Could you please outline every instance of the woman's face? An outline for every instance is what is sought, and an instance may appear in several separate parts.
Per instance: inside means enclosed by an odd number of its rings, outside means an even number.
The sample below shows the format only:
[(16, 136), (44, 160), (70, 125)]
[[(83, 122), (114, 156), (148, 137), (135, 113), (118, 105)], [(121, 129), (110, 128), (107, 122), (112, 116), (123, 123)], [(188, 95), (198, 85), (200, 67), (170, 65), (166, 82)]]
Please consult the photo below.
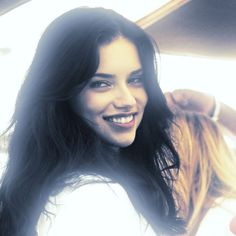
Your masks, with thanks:
[(100, 63), (96, 72), (86, 86), (76, 98), (73, 102), (73, 107), (76, 113), (83, 117), (86, 121), (102, 139), (113, 146), (121, 147), (125, 147), (133, 143), (136, 135), (136, 131), (142, 119), (145, 107), (148, 99), (142, 81), (142, 69), (137, 50), (133, 44), (123, 37), (119, 37), (110, 43), (99, 48), (99, 53)]

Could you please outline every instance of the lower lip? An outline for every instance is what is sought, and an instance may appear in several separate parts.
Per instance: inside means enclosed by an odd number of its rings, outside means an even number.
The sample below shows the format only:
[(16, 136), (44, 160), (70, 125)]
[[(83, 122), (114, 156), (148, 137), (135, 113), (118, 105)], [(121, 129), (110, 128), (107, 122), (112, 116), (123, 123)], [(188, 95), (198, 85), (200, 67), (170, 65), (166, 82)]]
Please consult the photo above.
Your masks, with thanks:
[(109, 124), (112, 124), (114, 126), (128, 129), (129, 128), (133, 128), (135, 124), (135, 116), (130, 122), (126, 123), (117, 123), (110, 121), (109, 120)]

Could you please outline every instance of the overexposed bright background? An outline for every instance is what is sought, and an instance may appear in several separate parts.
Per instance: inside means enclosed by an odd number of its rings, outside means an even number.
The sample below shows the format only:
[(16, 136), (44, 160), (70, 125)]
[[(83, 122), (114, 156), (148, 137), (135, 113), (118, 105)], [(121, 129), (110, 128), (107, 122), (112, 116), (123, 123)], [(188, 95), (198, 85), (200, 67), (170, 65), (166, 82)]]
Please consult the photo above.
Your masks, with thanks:
[(236, 109), (236, 91), (234, 86), (236, 77), (236, 60), (227, 60), (210, 58), (198, 57), (181, 56), (167, 55), (161, 55), (161, 69), (160, 84), (163, 91), (171, 91), (178, 88), (186, 88), (193, 89), (204, 92), (208, 93), (215, 96), (219, 100)]
[[(33, 56), (36, 45), (45, 27), (56, 17), (66, 11), (75, 7), (82, 6), (89, 6), (91, 7), (100, 6), (113, 9), (133, 21), (136, 21), (168, 2), (168, 0), (144, 0), (140, 1), (130, 0), (123, 1), (99, 0), (33, 0), (1, 16), (0, 17), (0, 79), (0, 133), (4, 130), (9, 123), (14, 107), (17, 92), (24, 78), (25, 74)], [(219, 60), (206, 58), (176, 56), (172, 55), (161, 55), (161, 76), (159, 80), (163, 91), (171, 91), (177, 88), (189, 88), (209, 93), (216, 96), (216, 98), (236, 109), (236, 99), (234, 88), (234, 80), (236, 77), (236, 61)]]

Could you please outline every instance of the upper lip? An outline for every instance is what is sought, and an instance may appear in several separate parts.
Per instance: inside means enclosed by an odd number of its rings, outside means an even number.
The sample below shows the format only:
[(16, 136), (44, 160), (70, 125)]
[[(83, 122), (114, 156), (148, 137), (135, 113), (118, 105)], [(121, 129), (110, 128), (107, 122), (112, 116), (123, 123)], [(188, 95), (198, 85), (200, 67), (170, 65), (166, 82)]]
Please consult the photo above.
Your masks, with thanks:
[(107, 115), (103, 116), (104, 119), (112, 117), (118, 118), (122, 117), (125, 117), (133, 115), (134, 116), (138, 114), (138, 112), (133, 112), (129, 113), (120, 113), (111, 115)]

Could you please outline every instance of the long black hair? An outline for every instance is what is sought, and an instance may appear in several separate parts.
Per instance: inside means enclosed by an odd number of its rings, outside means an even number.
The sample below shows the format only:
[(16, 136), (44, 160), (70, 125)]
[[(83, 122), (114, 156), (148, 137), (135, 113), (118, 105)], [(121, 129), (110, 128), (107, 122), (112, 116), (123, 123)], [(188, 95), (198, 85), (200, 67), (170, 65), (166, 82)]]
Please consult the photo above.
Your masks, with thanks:
[[(158, 84), (155, 57), (155, 47), (153, 42), (143, 30), (133, 23), (113, 11), (100, 8), (79, 8), (70, 11), (59, 17), (50, 24), (40, 39), (35, 55), (24, 82), (19, 92), (13, 117), (12, 124), (13, 131), (11, 135), (9, 146), (9, 159), (5, 173), (2, 179), (0, 194), (1, 207), (0, 222), (0, 235), (17, 236), (26, 236), (33, 235), (40, 215), (44, 210), (49, 197), (59, 192), (82, 174), (97, 174), (107, 176), (112, 180), (121, 184), (127, 192), (134, 206), (147, 220), (156, 232), (165, 232), (173, 236), (182, 230), (182, 221), (178, 219), (172, 192), (172, 184), (173, 176), (179, 165), (179, 158), (172, 144), (169, 133), (169, 127), (172, 121), (172, 114), (168, 108), (163, 94)], [(81, 118), (73, 112), (70, 103), (71, 99), (81, 91), (97, 70), (99, 63), (99, 46), (108, 44), (119, 36), (124, 37), (134, 44), (138, 52), (143, 70), (144, 84), (148, 96), (148, 100), (143, 119), (137, 131), (136, 138), (131, 146), (121, 149), (120, 158), (110, 158), (102, 149), (101, 142)]]

